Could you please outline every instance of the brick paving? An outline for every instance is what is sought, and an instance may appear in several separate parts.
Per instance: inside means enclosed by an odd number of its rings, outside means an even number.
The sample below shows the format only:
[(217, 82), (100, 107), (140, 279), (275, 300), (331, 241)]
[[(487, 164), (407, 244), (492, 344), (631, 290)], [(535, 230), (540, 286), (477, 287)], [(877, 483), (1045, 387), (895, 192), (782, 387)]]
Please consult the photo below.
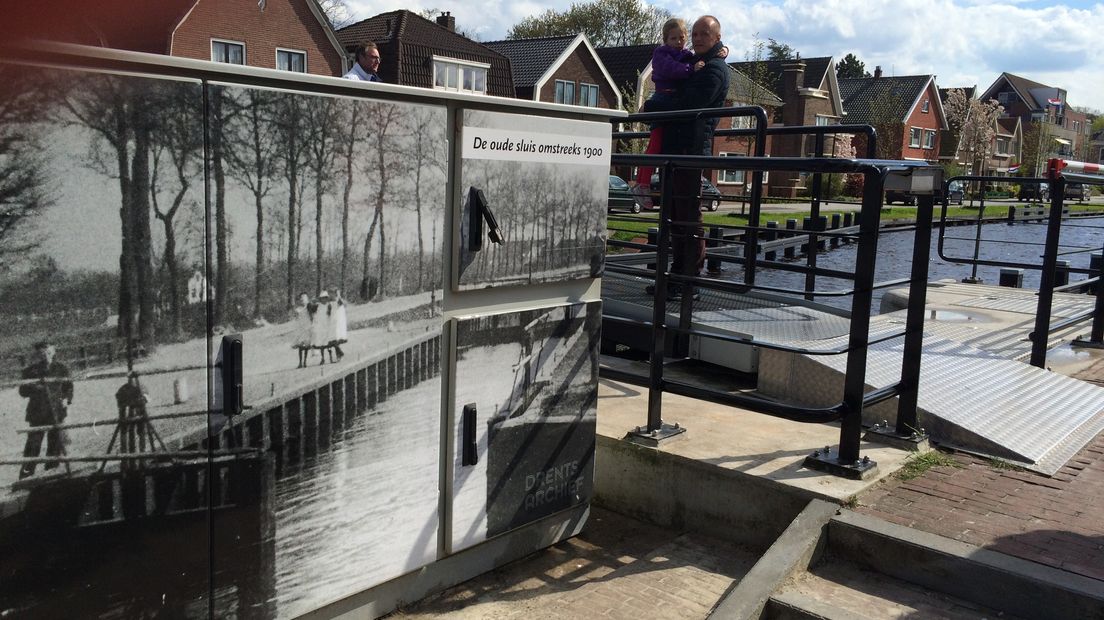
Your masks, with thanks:
[[(908, 481), (889, 479), (860, 497), (856, 510), (888, 521), (951, 538), (1096, 579), (1104, 582), (1104, 436), (1099, 434), (1051, 478), (1028, 471), (999, 467), (985, 459), (961, 453), (952, 456), (962, 467), (933, 467), (919, 477)], [(1072, 375), (1077, 378), (1104, 386), (1104, 362), (1104, 357)]]

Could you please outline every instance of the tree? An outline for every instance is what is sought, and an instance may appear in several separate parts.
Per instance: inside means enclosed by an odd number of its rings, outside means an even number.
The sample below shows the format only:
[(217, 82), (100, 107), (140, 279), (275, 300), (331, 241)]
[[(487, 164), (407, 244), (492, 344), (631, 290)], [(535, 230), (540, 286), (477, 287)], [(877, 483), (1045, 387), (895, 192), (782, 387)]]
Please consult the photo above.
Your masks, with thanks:
[(550, 9), (543, 13), (526, 18), (512, 27), (507, 34), (507, 39), (520, 39), (549, 36), (572, 35), (583, 32), (595, 47), (606, 47), (658, 43), (664, 22), (671, 17), (671, 13), (665, 9), (648, 5), (640, 0), (593, 0), (589, 2), (573, 4), (567, 10), (560, 12)]
[(992, 152), (996, 128), (996, 122), (1004, 108), (994, 100), (984, 102), (968, 97), (962, 89), (951, 89), (947, 94), (944, 108), (951, 131), (952, 139), (958, 139), (958, 150), (966, 154), (967, 162), (976, 173), (983, 174), (983, 169)]
[(790, 60), (795, 59), (798, 55), (795, 49), (789, 45), (778, 41), (770, 37), (766, 46), (768, 54), (767, 60), (774, 61)]
[(316, 0), (320, 9), (330, 22), (334, 30), (350, 25), (353, 21), (352, 11), (348, 5), (346, 0)]
[(225, 104), (237, 110), (233, 116), (236, 121), (226, 128), (226, 135), (223, 139), (226, 146), (226, 158), (230, 175), (244, 185), (253, 196), (256, 222), (253, 319), (262, 319), (262, 281), (265, 262), (265, 199), (273, 188), (273, 179), (277, 171), (278, 157), (272, 117), (277, 95), (273, 92), (257, 89), (250, 89), (233, 97), (227, 97)]
[(859, 78), (869, 77), (869, 75), (865, 70), (865, 64), (852, 53), (849, 53), (837, 63), (836, 74), (838, 79)]
[[(181, 287), (177, 251), (177, 238), (174, 219), (192, 189), (193, 181), (202, 176), (203, 136), (198, 100), (188, 84), (166, 82), (160, 85), (157, 101), (161, 114), (160, 121), (153, 133), (153, 154), (149, 188), (151, 205), (156, 218), (161, 221), (165, 238), (163, 265), (168, 274), (166, 279), (171, 313), (171, 336), (180, 340), (184, 333), (180, 297)], [(167, 163), (171, 168), (171, 181), (162, 185), (161, 163), (163, 157), (167, 157)], [(170, 188), (170, 202), (163, 210), (160, 199), (161, 190)]]
[(51, 206), (52, 202), (46, 189), (50, 181), (45, 162), (41, 154), (43, 146), (36, 126), (41, 119), (40, 112), (45, 107), (40, 89), (35, 88), (36, 76), (26, 74), (25, 70), (12, 65), (0, 65), (0, 272), (14, 264), (37, 246), (36, 240), (27, 234), (26, 226), (36, 216)]
[(871, 124), (876, 131), (877, 140), (876, 159), (900, 159), (902, 151), (904, 131), (904, 124), (899, 112), (904, 106), (900, 98), (894, 95), (887, 94), (886, 96), (875, 98), (871, 104)]

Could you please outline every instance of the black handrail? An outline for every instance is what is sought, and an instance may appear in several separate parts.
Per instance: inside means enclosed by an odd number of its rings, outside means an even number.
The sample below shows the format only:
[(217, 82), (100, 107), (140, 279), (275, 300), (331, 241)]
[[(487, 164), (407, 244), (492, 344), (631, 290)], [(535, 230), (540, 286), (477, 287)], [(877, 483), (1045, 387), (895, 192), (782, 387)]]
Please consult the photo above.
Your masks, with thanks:
[[(972, 265), (973, 278), (979, 265), (1037, 270), (1040, 274), (1034, 328), (1030, 335), (1032, 345), (1030, 363), (1039, 368), (1045, 368), (1048, 339), (1038, 334), (1050, 334), (1075, 324), (1091, 316), (1094, 320), (1089, 342), (1101, 344), (1104, 333), (1104, 286), (1096, 286), (1096, 308), (1091, 312), (1085, 312), (1052, 324), (1051, 319), (1054, 292), (1085, 286), (1085, 282), (1056, 287), (1056, 272), (1058, 257), (1067, 253), (1060, 252), (1059, 245), (1063, 215), (1063, 202), (1067, 177), (1076, 177), (1077, 181), (1104, 185), (1104, 178), (1088, 178), (1084, 175), (1055, 173), (1046, 178), (1018, 177), (1003, 177), (987, 175), (960, 175), (945, 179), (943, 204), (940, 214), (940, 232), (937, 245), (938, 256), (945, 260)], [(953, 181), (985, 183), (1010, 183), (1048, 185), (1050, 205), (1047, 217), (1045, 241), (1041, 244), (1043, 248), (1043, 259), (1041, 264), (983, 259), (979, 258), (984, 208), (984, 191), (979, 207), (974, 240), (974, 253), (972, 257), (948, 256), (944, 246), (948, 203), (946, 190)], [(1091, 273), (1087, 270), (1069, 267), (1067, 271), (1077, 273)], [(1086, 250), (1079, 247), (1078, 253)]]
[[(933, 201), (932, 195), (921, 196), (918, 225), (907, 229), (915, 233), (914, 251), (925, 259), (915, 260), (909, 278), (894, 281), (894, 285), (909, 283), (910, 291), (905, 330), (877, 337), (873, 343), (905, 337), (901, 380), (867, 395), (865, 382), (867, 349), (870, 345), (870, 312), (874, 289), (884, 286), (873, 281), (884, 185), (890, 174), (910, 174), (917, 169), (933, 169), (924, 162), (869, 159), (680, 155), (613, 154), (612, 164), (647, 166), (662, 170), (658, 230), (654, 244), (617, 243), (623, 247), (655, 248), (655, 272), (609, 262), (610, 271), (655, 276), (651, 322), (608, 317), (610, 321), (651, 329), (651, 360), (647, 382), (649, 390), (647, 431), (661, 431), (661, 394), (666, 391), (748, 407), (774, 415), (808, 422), (842, 421), (838, 462), (845, 465), (858, 464), (863, 407), (898, 395), (898, 432), (910, 436), (916, 428), (916, 399), (927, 275), (927, 253), (930, 249)], [(673, 186), (667, 180), (679, 169), (746, 170), (759, 176), (765, 171), (862, 174), (865, 178), (863, 199), (855, 233), (830, 233), (814, 230), (803, 230), (813, 245), (816, 235), (859, 239), (855, 273), (817, 268), (814, 259), (806, 266), (786, 265), (790, 269), (853, 280), (851, 319), (847, 345), (827, 351), (696, 330), (691, 323), (695, 287), (742, 293), (765, 291), (818, 295), (808, 283), (803, 292), (755, 285), (756, 266), (772, 268), (783, 264), (758, 260), (758, 233), (769, 229), (760, 226), (761, 182), (754, 182), (748, 225), (730, 227), (743, 230), (744, 257), (714, 253), (710, 257), (744, 265), (743, 282), (731, 282), (668, 272), (671, 230), (700, 223), (672, 221)], [(664, 376), (663, 363), (668, 332), (676, 337), (675, 355), (681, 355), (689, 336), (747, 343), (758, 347), (815, 355), (848, 353), (843, 401), (831, 407), (812, 408), (785, 404), (743, 394), (727, 394), (670, 380)], [(877, 153), (873, 128), (832, 126), (765, 128), (765, 115), (755, 114), (761, 125), (750, 129), (718, 130), (715, 135), (754, 135), (758, 146), (766, 134), (813, 134), (819, 138), (832, 133), (867, 134), (869, 154)], [(667, 326), (666, 292), (670, 283), (680, 284), (683, 291), (676, 325)], [(675, 119), (675, 112), (652, 115), (632, 115), (624, 121), (654, 121)], [(613, 138), (636, 138), (648, 135), (640, 132), (617, 132)], [(644, 380), (627, 372), (602, 372), (635, 381)], [(725, 110), (714, 110), (710, 116), (733, 116)], [(736, 109), (740, 115), (749, 115), (748, 108)], [(690, 110), (681, 119), (702, 113)], [(822, 152), (823, 142), (818, 139), (817, 152)]]

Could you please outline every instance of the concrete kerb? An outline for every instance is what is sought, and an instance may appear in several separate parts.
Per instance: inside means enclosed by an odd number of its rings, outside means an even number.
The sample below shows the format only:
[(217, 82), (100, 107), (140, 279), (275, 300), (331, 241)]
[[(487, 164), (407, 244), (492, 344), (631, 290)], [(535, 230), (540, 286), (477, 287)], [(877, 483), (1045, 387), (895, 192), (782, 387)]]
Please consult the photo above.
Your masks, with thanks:
[(767, 549), (814, 497), (806, 491), (747, 474), (598, 434), (595, 461), (595, 503), (609, 510), (677, 531), (696, 531), (755, 549)]
[(818, 560), (827, 538), (824, 534), (828, 523), (839, 511), (839, 505), (821, 500), (813, 500), (802, 510), (781, 535), (746, 575), (729, 589), (710, 613), (709, 618), (720, 620), (747, 620), (760, 618), (768, 601), (783, 584), (797, 572), (807, 570), (809, 566)]
[(851, 511), (844, 510), (828, 522), (824, 559), (842, 558), (880, 573), (992, 609), (1019, 616), (1042, 619), (1104, 618), (1104, 589), (1099, 581), (936, 535), (894, 524)]

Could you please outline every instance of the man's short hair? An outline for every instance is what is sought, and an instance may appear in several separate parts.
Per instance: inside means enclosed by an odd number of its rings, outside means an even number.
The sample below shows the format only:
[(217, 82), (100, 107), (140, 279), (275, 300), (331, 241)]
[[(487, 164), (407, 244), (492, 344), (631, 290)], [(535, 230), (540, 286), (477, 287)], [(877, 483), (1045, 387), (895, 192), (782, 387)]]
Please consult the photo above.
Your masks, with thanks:
[(50, 342), (46, 340), (41, 340), (33, 343), (33, 349), (37, 351), (44, 350), (52, 346)]
[(371, 50), (378, 49), (377, 43), (370, 41), (358, 43), (354, 49), (354, 58), (359, 58), (366, 54), (367, 50), (373, 49)]

